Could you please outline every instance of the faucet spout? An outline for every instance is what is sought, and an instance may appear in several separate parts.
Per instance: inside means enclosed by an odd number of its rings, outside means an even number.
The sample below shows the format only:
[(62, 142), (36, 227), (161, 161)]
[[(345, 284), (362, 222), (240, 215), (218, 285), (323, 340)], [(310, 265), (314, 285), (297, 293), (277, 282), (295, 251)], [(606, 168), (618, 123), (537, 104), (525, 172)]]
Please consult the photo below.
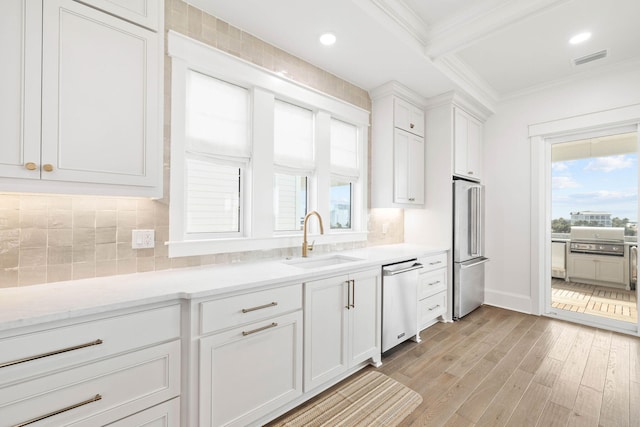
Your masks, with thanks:
[(322, 219), (320, 215), (317, 211), (310, 211), (305, 217), (303, 223), (303, 232), (304, 238), (303, 236), (302, 253), (302, 257), (308, 257), (308, 250), (313, 250), (313, 245), (308, 245), (307, 236), (307, 229), (308, 219), (313, 215), (317, 216), (319, 222), (320, 230), (320, 234), (324, 234), (323, 225)]

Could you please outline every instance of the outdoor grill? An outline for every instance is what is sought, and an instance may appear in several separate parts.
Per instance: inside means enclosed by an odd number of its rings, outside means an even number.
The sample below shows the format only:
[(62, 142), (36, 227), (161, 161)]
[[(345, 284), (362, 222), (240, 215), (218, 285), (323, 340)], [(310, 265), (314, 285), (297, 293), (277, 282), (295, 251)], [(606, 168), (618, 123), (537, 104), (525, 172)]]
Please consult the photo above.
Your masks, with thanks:
[(618, 227), (582, 227), (572, 226), (570, 236), (570, 252), (577, 253), (617, 256), (624, 257), (624, 228)]

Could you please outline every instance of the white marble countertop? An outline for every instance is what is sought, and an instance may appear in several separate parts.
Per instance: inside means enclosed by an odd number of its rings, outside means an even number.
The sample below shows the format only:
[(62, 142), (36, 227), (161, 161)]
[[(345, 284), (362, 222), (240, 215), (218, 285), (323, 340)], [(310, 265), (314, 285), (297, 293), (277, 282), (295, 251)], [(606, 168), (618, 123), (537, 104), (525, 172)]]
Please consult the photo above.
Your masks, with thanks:
[(123, 275), (52, 283), (23, 287), (0, 289), (0, 331), (101, 313), (114, 310), (180, 299), (193, 299), (251, 290), (275, 285), (307, 281), (319, 277), (388, 264), (445, 251), (449, 248), (401, 244), (370, 247), (348, 251), (317, 255), (317, 259), (338, 254), (362, 259), (346, 263), (316, 268), (301, 268), (289, 264), (284, 260), (218, 265)]

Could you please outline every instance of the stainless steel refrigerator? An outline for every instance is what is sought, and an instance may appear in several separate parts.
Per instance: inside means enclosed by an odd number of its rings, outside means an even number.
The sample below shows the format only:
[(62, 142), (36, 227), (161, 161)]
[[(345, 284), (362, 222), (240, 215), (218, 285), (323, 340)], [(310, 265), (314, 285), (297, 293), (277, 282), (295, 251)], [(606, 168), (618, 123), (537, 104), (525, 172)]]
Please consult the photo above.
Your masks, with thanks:
[(484, 303), (484, 270), (485, 264), (489, 259), (484, 256), (484, 187), (477, 183), (459, 179), (453, 181), (454, 200), (453, 229), (453, 251), (454, 263), (453, 274), (454, 278), (453, 301), (453, 318), (458, 319), (466, 315)]

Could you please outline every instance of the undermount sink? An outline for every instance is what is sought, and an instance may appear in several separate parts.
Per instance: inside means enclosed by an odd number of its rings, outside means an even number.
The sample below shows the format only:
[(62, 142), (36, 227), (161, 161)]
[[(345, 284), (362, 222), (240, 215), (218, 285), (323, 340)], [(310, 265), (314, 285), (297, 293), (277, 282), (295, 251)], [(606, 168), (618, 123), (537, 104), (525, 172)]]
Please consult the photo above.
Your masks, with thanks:
[(303, 268), (307, 269), (324, 267), (358, 261), (362, 261), (362, 258), (351, 257), (342, 255), (332, 255), (328, 256), (313, 258), (303, 258), (292, 260), (285, 261), (286, 264), (299, 268)]

